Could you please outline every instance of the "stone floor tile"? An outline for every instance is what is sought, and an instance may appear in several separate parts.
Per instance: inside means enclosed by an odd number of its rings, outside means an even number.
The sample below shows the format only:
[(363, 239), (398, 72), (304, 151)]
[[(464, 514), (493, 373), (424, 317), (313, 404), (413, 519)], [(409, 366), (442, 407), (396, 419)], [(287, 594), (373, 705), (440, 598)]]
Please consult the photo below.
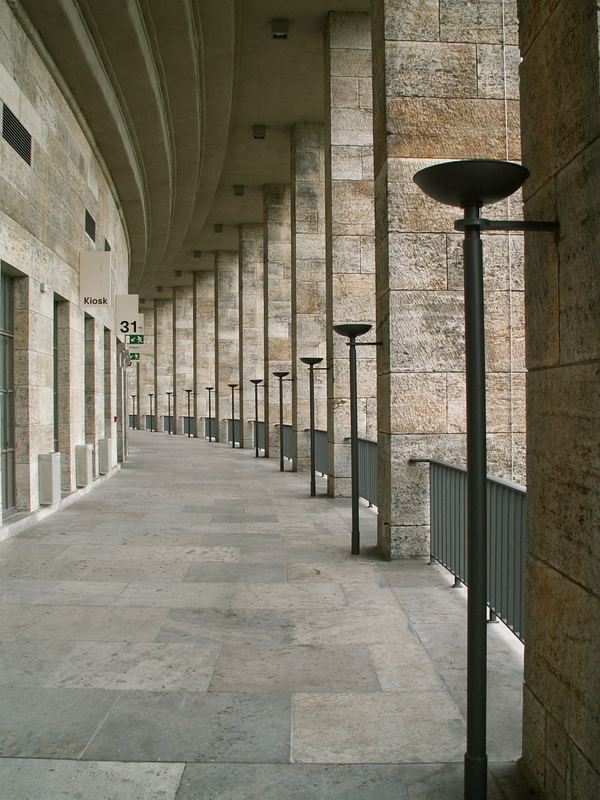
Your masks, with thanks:
[(176, 800), (410, 800), (402, 784), (401, 767), (385, 765), (320, 765), (288, 764), (283, 765), (196, 764), (186, 766)]
[(95, 760), (150, 761), (267, 762), (288, 762), (290, 743), (291, 697), (283, 695), (254, 695), (235, 693), (127, 692), (122, 694), (84, 754), (83, 758)]
[(377, 583), (357, 582), (359, 583), (342, 583), (341, 586), (348, 606), (354, 608), (364, 608), (368, 609), (381, 608), (398, 608), (398, 603), (390, 588), (386, 586), (381, 586)]
[(362, 646), (304, 646), (224, 645), (221, 651), (210, 684), (210, 691), (221, 692), (233, 691), (254, 692), (369, 692), (379, 691), (379, 684), (366, 647)]
[(32, 606), (12, 604), (0, 604), (0, 641), (15, 639), (38, 618), (44, 613), (44, 608), (37, 606)]
[(256, 610), (236, 609), (225, 610), (209, 609), (172, 609), (156, 637), (156, 641), (175, 642), (210, 642), (236, 644), (253, 644), (272, 645), (290, 642), (292, 637), (292, 616), (290, 612), (267, 609)]
[(161, 582), (175, 582), (183, 580), (189, 568), (189, 563), (184, 561), (170, 561), (166, 563), (154, 562), (139, 563), (133, 560), (124, 560), (117, 562), (92, 559), (93, 560), (60, 560), (58, 564), (54, 561), (48, 572), (48, 577), (64, 580), (101, 581), (123, 582), (138, 581)]
[(224, 608), (229, 605), (234, 589), (231, 585), (223, 583), (205, 583), (131, 582), (115, 601), (116, 606), (140, 607), (144, 606), (178, 608)]
[(44, 686), (48, 678), (73, 648), (73, 644), (65, 642), (46, 642), (18, 640), (0, 641), (0, 686), (27, 687), (27, 686), (40, 687)]
[(183, 764), (162, 764), (103, 762), (83, 762), (52, 760), (5, 758), (0, 760), (0, 784), (6, 797), (12, 800), (73, 800), (77, 797), (87, 800), (174, 800), (184, 768)]
[[(170, 530), (159, 532), (140, 532), (128, 533), (123, 540), (123, 544), (127, 546), (150, 546), (154, 547), (159, 546), (199, 547), (204, 545), (205, 533), (192, 530)], [(193, 528), (193, 523), (189, 522), (189, 527)]]
[(40, 612), (31, 623), (22, 627), (19, 638), (28, 639), (58, 641), (124, 641), (139, 642), (152, 641), (167, 617), (168, 609), (159, 608), (153, 609), (146, 608), (84, 607), (60, 606), (62, 607), (40, 607)]
[(81, 581), (31, 580), (24, 578), (0, 578), (0, 602), (33, 605), (79, 605), (102, 606), (110, 605), (121, 593), (125, 587), (125, 583)]
[(407, 638), (400, 644), (381, 644), (371, 645), (369, 649), (373, 663), (382, 691), (389, 692), (436, 690), (443, 690), (448, 688), (429, 659), (425, 650), (416, 637), (412, 639)]
[(123, 545), (119, 546), (101, 545), (72, 545), (60, 557), (66, 560), (73, 559), (77, 560), (96, 558), (100, 560), (113, 560), (117, 562), (121, 560), (136, 560), (141, 562), (156, 561), (160, 562), (177, 561), (197, 562), (230, 561), (238, 561), (239, 553), (236, 548), (213, 547), (171, 546), (149, 547)]
[(197, 645), (173, 643), (85, 642), (76, 644), (68, 655), (46, 680), (46, 687), (73, 688), (92, 688), (122, 690), (169, 691), (174, 690), (207, 691), (220, 650), (218, 645)]
[(253, 583), (284, 583), (286, 579), (283, 561), (273, 563), (266, 552), (261, 561), (246, 562), (241, 553), (239, 563), (211, 564), (191, 564), (185, 576), (185, 582)]
[(426, 588), (418, 588), (414, 587), (406, 588), (394, 587), (392, 590), (404, 610), (412, 621), (416, 623), (428, 623), (434, 621), (442, 622), (448, 620), (462, 622), (466, 627), (466, 593), (461, 589), (454, 589), (451, 584), (441, 588), (430, 587)]
[(296, 762), (329, 763), (362, 763), (439, 762), (462, 761), (465, 747), (465, 726), (458, 710), (447, 692), (441, 691), (406, 692), (371, 694), (297, 694), (294, 699), (292, 744), (292, 760)]
[(291, 610), (307, 608), (339, 606), (344, 606), (346, 601), (339, 584), (333, 583), (312, 584), (308, 585), (297, 582), (293, 584), (253, 584), (243, 585), (235, 589), (232, 601), (232, 608), (244, 608), (251, 609), (270, 608), (282, 610)]
[(348, 582), (356, 583), (365, 582), (369, 584), (377, 584), (380, 579), (376, 564), (358, 564), (350, 562), (338, 563), (307, 563), (297, 562), (289, 565), (286, 570), (288, 582), (301, 581), (323, 581), (343, 583)]
[(120, 693), (100, 690), (49, 689), (28, 687), (16, 688), (0, 693), (0, 757), (78, 758), (119, 695)]
[(332, 643), (343, 644), (372, 644), (396, 642), (401, 643), (407, 640), (416, 640), (414, 633), (410, 630), (407, 618), (400, 608), (369, 609), (359, 608), (348, 608), (332, 609), (324, 607), (313, 611), (296, 611), (293, 616), (294, 631), (293, 638), (299, 644), (315, 645)]

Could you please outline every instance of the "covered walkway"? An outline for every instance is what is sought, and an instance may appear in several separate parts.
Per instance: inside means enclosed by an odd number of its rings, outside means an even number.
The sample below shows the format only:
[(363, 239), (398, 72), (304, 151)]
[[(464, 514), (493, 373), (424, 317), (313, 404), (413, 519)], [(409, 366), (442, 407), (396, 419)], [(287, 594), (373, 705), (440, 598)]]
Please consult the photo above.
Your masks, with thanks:
[[(376, 515), (364, 507), (362, 555), (349, 556), (349, 500), (309, 499), (307, 474), (279, 474), (276, 459), (255, 461), (253, 453), (193, 439), (137, 432), (131, 435), (131, 458), (119, 474), (76, 503), (0, 546), (0, 784), (3, 798), (26, 800), (81, 797), (108, 800), (366, 800), (461, 799), (465, 725), (465, 598), (442, 569), (423, 562), (381, 562), (374, 553)], [(528, 797), (514, 782), (512, 762), (520, 755), (522, 659), (517, 641), (499, 624), (489, 629), (490, 681), (491, 799)]]

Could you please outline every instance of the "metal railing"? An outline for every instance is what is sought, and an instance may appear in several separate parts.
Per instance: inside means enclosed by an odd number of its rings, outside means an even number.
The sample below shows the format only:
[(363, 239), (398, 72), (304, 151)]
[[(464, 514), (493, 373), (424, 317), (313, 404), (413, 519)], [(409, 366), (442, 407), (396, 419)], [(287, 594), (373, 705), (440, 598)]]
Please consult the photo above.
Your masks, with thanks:
[[(241, 430), (239, 418), (233, 421), (233, 432), (235, 436), (235, 443), (238, 444), (240, 443)], [(231, 418), (227, 418), (227, 440), (230, 444), (232, 441), (232, 422)]]
[(181, 417), (182, 423), (182, 429), (184, 434), (188, 435), (189, 432), (192, 436), (196, 436), (196, 421), (194, 417), (183, 416)]
[(173, 432), (174, 428), (173, 429), (173, 424), (174, 420), (173, 415), (170, 416), (166, 415), (162, 415), (163, 425), (163, 431), (168, 433), (169, 432)]
[(293, 429), (291, 425), (283, 424), (283, 456), (289, 460), (292, 460), (293, 456)]
[(145, 429), (148, 430), (154, 430), (155, 426), (155, 419), (154, 415), (145, 414)]
[(359, 496), (365, 499), (372, 505), (377, 505), (378, 474), (377, 453), (377, 442), (360, 438), (358, 440), (358, 472)]
[(258, 448), (264, 450), (265, 448), (265, 425), (264, 421), (258, 421), (258, 423), (252, 423), (256, 425), (257, 429), (256, 435), (258, 440)]
[(207, 439), (211, 437), (214, 439), (216, 438), (217, 430), (216, 421), (215, 417), (204, 417), (204, 434)]
[(137, 415), (133, 414), (129, 414), (129, 427), (130, 429), (134, 429), (138, 427), (137, 424)]
[[(526, 489), (518, 484), (488, 476), (487, 486), (488, 570), (488, 607), (520, 640), (524, 642), (525, 569), (526, 539)], [(465, 468), (430, 460), (430, 490), (431, 558), (441, 564), (463, 583), (468, 586), (466, 547), (466, 522), (467, 474)]]
[(316, 429), (315, 432), (315, 470), (323, 475), (327, 475), (328, 469), (328, 457), (327, 459), (328, 447), (327, 432), (325, 431)]

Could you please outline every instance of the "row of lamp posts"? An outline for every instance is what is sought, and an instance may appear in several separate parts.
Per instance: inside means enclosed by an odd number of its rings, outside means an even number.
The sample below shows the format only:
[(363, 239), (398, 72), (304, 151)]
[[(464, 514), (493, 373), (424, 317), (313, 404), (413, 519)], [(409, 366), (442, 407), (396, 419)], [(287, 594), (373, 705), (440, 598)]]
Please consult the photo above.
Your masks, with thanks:
[[(558, 222), (491, 220), (481, 217), (480, 211), (483, 206), (504, 200), (520, 189), (530, 173), (524, 166), (510, 162), (487, 159), (475, 159), (440, 163), (420, 170), (413, 179), (424, 193), (439, 203), (463, 209), (463, 218), (455, 222), (455, 229), (464, 233), (463, 253), (464, 275), (467, 432), (467, 552), (468, 596), (467, 632), (467, 744), (465, 756), (464, 789), (465, 800), (485, 800), (487, 793), (486, 712), (487, 675), (487, 578), (486, 425), (483, 263), (481, 233), (487, 231), (535, 231), (558, 232)], [(350, 368), (352, 523), (352, 554), (358, 554), (360, 546), (358, 486), (358, 443), (356, 346), (380, 344), (376, 342), (356, 342), (357, 338), (368, 332), (372, 326), (368, 324), (348, 323), (333, 326), (335, 331), (348, 339)], [(311, 496), (316, 496), (315, 461), (314, 372), (322, 358), (308, 356), (299, 359), (309, 367), (311, 483)], [(274, 372), (279, 379), (280, 415), (280, 470), (283, 470), (283, 381), (288, 372)], [(255, 444), (258, 457), (258, 386), (261, 380), (255, 379)], [(236, 385), (232, 386), (232, 418), (233, 414), (233, 392)]]

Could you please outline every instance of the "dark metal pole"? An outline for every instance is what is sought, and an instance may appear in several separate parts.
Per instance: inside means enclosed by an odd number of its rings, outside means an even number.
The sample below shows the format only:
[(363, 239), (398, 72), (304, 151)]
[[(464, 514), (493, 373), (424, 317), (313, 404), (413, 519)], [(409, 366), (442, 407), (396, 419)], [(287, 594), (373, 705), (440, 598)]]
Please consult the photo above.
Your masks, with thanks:
[(190, 389), (186, 389), (187, 396), (188, 426), (188, 438), (191, 438), (191, 427), (190, 406), (190, 401), (192, 390)]
[(263, 379), (258, 379), (250, 379), (250, 382), (254, 384), (255, 413), (254, 431), (255, 447), (255, 457), (258, 458), (259, 456), (258, 433), (258, 387), (262, 380)]
[(207, 388), (209, 396), (209, 411), (208, 420), (209, 438), (209, 442), (212, 442), (212, 419), (211, 400), (211, 396), (212, 388)]
[(132, 429), (136, 431), (136, 422), (135, 405), (135, 401), (136, 395), (131, 394), (132, 400), (132, 410), (133, 422)]
[(315, 409), (314, 386), (314, 364), (309, 364), (309, 394), (310, 416), (310, 448), (311, 470), (311, 482), (310, 487), (311, 497), (316, 497), (316, 481), (315, 458)]
[(235, 386), (231, 384), (231, 422), (232, 448), (235, 449), (235, 424), (234, 407), (235, 409), (234, 402), (234, 396)]
[(284, 471), (283, 441), (283, 376), (279, 376), (279, 424), (280, 428), (279, 432), (280, 458), (280, 471)]
[(350, 382), (350, 411), (351, 433), (351, 480), (352, 502), (352, 520), (351, 551), (352, 555), (358, 555), (360, 551), (359, 504), (358, 465), (358, 419), (357, 396), (357, 373), (356, 350), (356, 339), (353, 335), (349, 340)]
[(168, 423), (168, 435), (171, 435), (171, 398), (172, 392), (167, 392), (168, 400), (168, 417), (167, 415)]
[(153, 393), (149, 393), (150, 413), (150, 431), (153, 432), (154, 430), (153, 409)]
[(478, 205), (465, 207), (464, 272), (466, 372), (467, 438), (467, 518), (468, 610), (467, 671), (467, 746), (465, 756), (465, 800), (485, 800), (487, 793), (486, 713), (486, 673), (487, 669), (486, 646), (487, 592), (486, 435), (483, 264), (480, 230), (477, 223), (480, 215)]

